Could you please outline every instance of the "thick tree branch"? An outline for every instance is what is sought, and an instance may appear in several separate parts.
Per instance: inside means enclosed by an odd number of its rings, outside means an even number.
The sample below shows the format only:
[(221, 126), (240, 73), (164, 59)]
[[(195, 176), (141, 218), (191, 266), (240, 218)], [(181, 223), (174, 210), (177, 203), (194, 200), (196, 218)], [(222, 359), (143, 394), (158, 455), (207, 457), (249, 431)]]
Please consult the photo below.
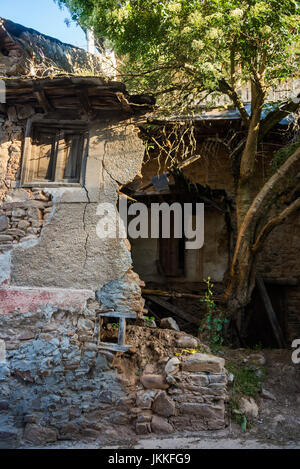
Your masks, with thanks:
[(265, 240), (272, 230), (277, 226), (283, 223), (286, 219), (289, 216), (297, 210), (300, 209), (300, 197), (295, 200), (292, 204), (285, 209), (278, 215), (270, 219), (262, 229), (259, 234), (256, 240), (254, 245), (252, 247), (252, 252), (255, 253), (259, 252), (262, 248)]
[(295, 167), (295, 166), (300, 160), (300, 146), (287, 160), (265, 184), (255, 198), (252, 203), (244, 219), (237, 239), (235, 252), (233, 257), (232, 268), (232, 275), (235, 268), (240, 252), (241, 247), (245, 238), (248, 237), (249, 231), (254, 229), (256, 225), (256, 220), (260, 217), (261, 211), (268, 198), (270, 198), (277, 184), (281, 182)]
[(255, 165), (258, 142), (258, 138), (260, 127), (261, 116), (262, 108), (264, 100), (264, 94), (261, 89), (260, 85), (252, 81), (251, 87), (252, 93), (252, 111), (248, 131), (245, 147), (242, 154), (240, 169), (240, 182), (244, 184), (247, 181), (252, 177), (254, 171)]
[(228, 96), (229, 96), (232, 101), (236, 107), (239, 111), (242, 119), (245, 125), (248, 127), (250, 123), (250, 118), (246, 110), (242, 101), (235, 90), (234, 90), (224, 79), (219, 81), (219, 90)]
[(297, 111), (300, 107), (300, 92), (295, 100), (296, 101), (291, 101), (281, 104), (278, 108), (271, 112), (263, 119), (261, 123), (261, 127), (259, 137), (260, 142), (268, 132), (278, 124), (281, 120), (285, 118), (289, 115)]

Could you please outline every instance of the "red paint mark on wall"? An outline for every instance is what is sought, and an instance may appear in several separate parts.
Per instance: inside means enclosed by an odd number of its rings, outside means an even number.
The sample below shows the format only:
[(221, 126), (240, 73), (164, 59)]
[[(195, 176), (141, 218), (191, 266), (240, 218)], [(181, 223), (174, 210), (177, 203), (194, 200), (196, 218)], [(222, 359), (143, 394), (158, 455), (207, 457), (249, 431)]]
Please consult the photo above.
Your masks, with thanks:
[(9, 287), (7, 288), (0, 288), (0, 314), (7, 314), (15, 312), (21, 313), (34, 312), (38, 309), (48, 304), (52, 306), (68, 309), (68, 308), (83, 309), (86, 305), (86, 303), (89, 298), (94, 298), (94, 293), (89, 290), (78, 290), (33, 288)]

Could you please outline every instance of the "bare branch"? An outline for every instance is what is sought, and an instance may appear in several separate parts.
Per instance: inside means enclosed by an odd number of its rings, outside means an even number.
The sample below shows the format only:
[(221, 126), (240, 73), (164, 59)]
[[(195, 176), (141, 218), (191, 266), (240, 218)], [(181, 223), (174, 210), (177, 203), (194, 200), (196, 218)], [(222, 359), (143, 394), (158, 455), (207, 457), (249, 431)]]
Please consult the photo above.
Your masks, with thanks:
[(300, 197), (295, 200), (292, 204), (285, 209), (278, 215), (270, 219), (262, 229), (257, 237), (256, 241), (252, 248), (253, 253), (256, 253), (262, 249), (265, 240), (272, 230), (277, 226), (283, 223), (286, 219), (289, 216), (300, 208)]

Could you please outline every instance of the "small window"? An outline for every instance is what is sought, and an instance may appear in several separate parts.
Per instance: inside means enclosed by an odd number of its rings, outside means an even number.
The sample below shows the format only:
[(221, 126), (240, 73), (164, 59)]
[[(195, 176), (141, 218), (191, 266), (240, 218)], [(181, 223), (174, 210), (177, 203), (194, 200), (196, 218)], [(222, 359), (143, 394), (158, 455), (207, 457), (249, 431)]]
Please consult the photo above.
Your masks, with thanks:
[(23, 172), (23, 185), (44, 185), (55, 184), (59, 185), (72, 184), (79, 185), (81, 178), (82, 163), (86, 137), (86, 130), (82, 128), (75, 128), (68, 127), (62, 128), (55, 126), (50, 126), (39, 124), (32, 124), (30, 135), (26, 137), (24, 153)]

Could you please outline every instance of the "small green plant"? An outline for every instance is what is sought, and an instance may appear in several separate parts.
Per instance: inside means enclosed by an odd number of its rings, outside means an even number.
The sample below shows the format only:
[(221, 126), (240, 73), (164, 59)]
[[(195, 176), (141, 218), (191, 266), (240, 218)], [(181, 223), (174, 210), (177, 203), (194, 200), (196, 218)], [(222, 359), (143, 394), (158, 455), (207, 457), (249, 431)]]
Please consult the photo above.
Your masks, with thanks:
[(226, 363), (226, 368), (234, 377), (229, 404), (231, 411), (232, 418), (240, 425), (243, 432), (251, 425), (244, 414), (239, 408), (239, 401), (242, 396), (251, 397), (255, 398), (260, 393), (262, 384), (261, 383), (264, 378), (266, 371), (264, 368), (259, 368), (260, 372), (258, 374), (258, 368), (252, 365), (237, 363), (229, 359)]
[(111, 326), (116, 329), (120, 328), (119, 327), (119, 324), (117, 323), (111, 323)]
[(146, 322), (146, 324), (148, 327), (151, 326), (151, 325), (155, 319), (154, 317), (144, 316), (144, 318)]
[(261, 351), (263, 347), (261, 342), (260, 342), (254, 346), (253, 349), (256, 351)]
[(265, 372), (263, 368), (260, 367), (261, 373), (257, 373), (257, 367), (250, 365), (246, 365), (238, 364), (230, 360), (226, 362), (226, 368), (228, 372), (234, 374), (234, 379), (232, 387), (234, 395), (239, 396), (246, 395), (244, 396), (256, 397), (261, 390), (261, 381), (264, 377)]
[(203, 323), (199, 328), (199, 332), (205, 333), (211, 345), (214, 349), (218, 349), (224, 343), (223, 332), (224, 325), (229, 321), (223, 315), (222, 311), (218, 309), (213, 298), (213, 284), (209, 276), (208, 279), (204, 280), (207, 286), (207, 289), (205, 293), (204, 298), (200, 300), (203, 303), (205, 303), (207, 310)]

